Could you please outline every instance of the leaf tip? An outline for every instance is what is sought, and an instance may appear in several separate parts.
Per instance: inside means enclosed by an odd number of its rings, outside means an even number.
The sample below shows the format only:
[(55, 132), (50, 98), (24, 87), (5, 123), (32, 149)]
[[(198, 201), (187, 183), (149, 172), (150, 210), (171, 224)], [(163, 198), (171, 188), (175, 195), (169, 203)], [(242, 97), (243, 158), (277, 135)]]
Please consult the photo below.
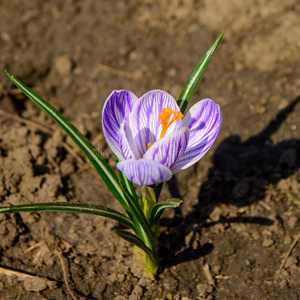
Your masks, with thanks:
[(177, 206), (175, 207), (179, 207), (183, 201), (183, 200), (175, 198), (174, 200), (173, 198), (174, 204)]
[(9, 70), (5, 69), (5, 74), (10, 78), (13, 76), (7, 71)]
[(219, 36), (217, 40), (218, 44), (220, 42), (223, 37), (224, 33), (225, 35), (225, 30), (223, 30)]

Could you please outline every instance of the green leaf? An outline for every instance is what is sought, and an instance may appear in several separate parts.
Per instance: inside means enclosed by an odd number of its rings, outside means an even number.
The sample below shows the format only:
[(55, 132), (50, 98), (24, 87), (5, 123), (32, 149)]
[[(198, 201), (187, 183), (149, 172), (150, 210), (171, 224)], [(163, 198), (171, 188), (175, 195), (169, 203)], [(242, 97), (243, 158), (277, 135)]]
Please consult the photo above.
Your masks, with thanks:
[(206, 53), (204, 56), (195, 68), (186, 83), (181, 93), (177, 102), (182, 113), (184, 113), (189, 101), (205, 70), (214, 53), (222, 38), (224, 34), (224, 30), (215, 42)]
[[(132, 182), (128, 180), (120, 170), (118, 170), (119, 176), (121, 181), (128, 191), (130, 191), (131, 194), (136, 202), (137, 203), (139, 203), (139, 200), (134, 187)], [(116, 163), (120, 162), (119, 161), (118, 157), (117, 159), (116, 157)]]
[(138, 247), (148, 254), (149, 256), (153, 261), (154, 263), (156, 260), (156, 258), (152, 250), (148, 247), (145, 244), (140, 238), (133, 234), (127, 231), (124, 231), (114, 230), (115, 233), (122, 238)]
[(148, 221), (145, 216), (139, 204), (135, 202), (135, 201), (131, 194), (126, 190), (124, 186), (121, 181), (121, 186), (123, 190), (124, 195), (131, 210), (132, 214), (131, 216), (132, 220), (136, 226), (136, 231), (135, 231), (137, 234), (150, 249), (154, 249), (155, 246), (153, 237)]
[(29, 88), (18, 79), (12, 75), (6, 70), (6, 74), (19, 89), (31, 100), (39, 107), (49, 115), (66, 133), (73, 141), (83, 153), (94, 167), (113, 194), (124, 208), (127, 212), (129, 209), (127, 206), (117, 177), (109, 166), (104, 159), (97, 150), (83, 135), (76, 127), (67, 120), (50, 104)]
[(161, 183), (157, 186), (155, 187), (155, 191), (156, 201), (158, 202), (162, 189), (164, 183), (163, 182)]
[(183, 202), (182, 201), (181, 199), (173, 198), (165, 202), (160, 202), (153, 206), (150, 212), (150, 224), (152, 225), (157, 224), (164, 210), (165, 209), (169, 207), (175, 208), (180, 206), (179, 205)]
[(140, 204), (141, 202), (141, 208), (143, 211), (143, 212), (147, 219), (148, 221), (150, 218), (150, 212), (152, 208), (156, 203), (156, 198), (155, 193), (152, 188), (145, 186), (143, 186), (142, 189)]
[[(186, 83), (181, 93), (177, 102), (182, 113), (184, 114), (185, 111), (190, 99), (204, 72), (213, 55), (223, 36), (225, 31), (223, 31), (215, 42), (206, 53), (195, 68)], [(157, 201), (158, 201), (163, 185), (163, 183), (161, 183), (155, 188), (155, 192)]]
[(131, 229), (135, 230), (135, 227), (132, 221), (128, 217), (117, 211), (109, 208), (98, 205), (92, 205), (81, 203), (56, 202), (55, 202), (50, 203), (42, 203), (26, 204), (7, 207), (0, 207), (0, 213), (9, 213), (32, 212), (54, 212), (77, 213), (95, 215), (97, 215), (110, 218), (115, 220), (127, 227)]

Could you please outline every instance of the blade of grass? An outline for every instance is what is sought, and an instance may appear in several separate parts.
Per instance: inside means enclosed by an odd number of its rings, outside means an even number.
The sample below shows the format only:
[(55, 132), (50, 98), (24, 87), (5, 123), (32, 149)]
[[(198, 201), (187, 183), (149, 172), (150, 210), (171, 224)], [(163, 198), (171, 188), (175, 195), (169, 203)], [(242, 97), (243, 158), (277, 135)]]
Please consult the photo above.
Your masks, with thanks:
[(66, 133), (73, 141), (83, 153), (91, 163), (94, 167), (113, 194), (128, 213), (129, 209), (127, 205), (117, 177), (109, 166), (104, 159), (97, 150), (83, 135), (77, 128), (60, 114), (54, 107), (41, 97), (29, 88), (23, 83), (18, 79), (12, 75), (6, 70), (6, 74), (15, 85), (31, 100), (51, 117)]
[(183, 200), (174, 198), (165, 202), (161, 202), (154, 205), (151, 210), (150, 213), (150, 224), (151, 226), (157, 223), (160, 217), (165, 209), (170, 207), (175, 208), (179, 206), (182, 202), (182, 201)]
[(130, 193), (133, 197), (137, 204), (138, 202), (139, 204), (139, 201), (133, 185), (131, 181), (130, 181), (125, 177), (121, 171), (118, 171), (120, 178), (120, 179), (128, 191), (130, 191)]
[(0, 207), (0, 213), (9, 213), (32, 212), (54, 212), (77, 213), (84, 214), (97, 215), (110, 218), (115, 220), (127, 227), (131, 229), (135, 230), (135, 227), (132, 221), (128, 217), (117, 211), (109, 208), (98, 205), (90, 205), (82, 203), (55, 202), (49, 203), (41, 203), (27, 204), (5, 207)]
[(156, 202), (158, 202), (162, 189), (163, 185), (163, 183), (160, 183), (159, 185), (155, 187), (155, 190)]
[(215, 42), (206, 53), (204, 56), (195, 68), (186, 83), (181, 93), (177, 102), (182, 113), (184, 113), (189, 101), (205, 70), (212, 57), (220, 42), (224, 34), (224, 30)]
[(142, 239), (146, 246), (150, 248), (150, 249), (154, 249), (154, 245), (153, 236), (148, 222), (142, 210), (140, 205), (136, 203), (132, 196), (125, 188), (121, 182), (121, 187), (123, 188), (123, 192), (129, 206), (130, 206), (132, 213), (132, 221), (135, 223), (136, 227), (137, 235)]
[[(193, 93), (203, 75), (206, 68), (218, 46), (223, 36), (225, 31), (223, 31), (214, 43), (209, 49), (204, 56), (197, 65), (188, 79), (181, 93), (177, 102), (178, 105), (183, 115), (185, 111)], [(158, 200), (164, 183), (160, 183), (156, 188), (155, 190), (156, 196), (157, 202)]]
[[(127, 179), (119, 169), (118, 172), (118, 173), (121, 181), (128, 191), (130, 191), (130, 192), (137, 204), (139, 203), (139, 200), (134, 187), (132, 182)], [(117, 159), (116, 157), (116, 163), (120, 162), (119, 161), (118, 157)]]

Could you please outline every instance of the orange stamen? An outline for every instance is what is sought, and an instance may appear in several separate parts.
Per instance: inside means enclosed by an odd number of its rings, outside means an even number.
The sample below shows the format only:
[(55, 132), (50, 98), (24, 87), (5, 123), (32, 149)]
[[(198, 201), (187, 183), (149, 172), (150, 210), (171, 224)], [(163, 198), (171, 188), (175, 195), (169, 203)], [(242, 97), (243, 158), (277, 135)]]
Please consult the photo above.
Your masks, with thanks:
[(148, 143), (147, 147), (147, 151), (151, 146), (153, 144), (149, 143)]
[[(161, 114), (159, 114), (159, 117), (161, 121), (162, 129), (161, 133), (160, 138), (164, 137), (165, 134), (168, 128), (176, 121), (182, 118), (183, 118), (183, 115), (180, 111), (178, 112), (172, 109), (167, 108), (163, 108)], [(173, 115), (172, 119), (170, 121), (170, 117)]]

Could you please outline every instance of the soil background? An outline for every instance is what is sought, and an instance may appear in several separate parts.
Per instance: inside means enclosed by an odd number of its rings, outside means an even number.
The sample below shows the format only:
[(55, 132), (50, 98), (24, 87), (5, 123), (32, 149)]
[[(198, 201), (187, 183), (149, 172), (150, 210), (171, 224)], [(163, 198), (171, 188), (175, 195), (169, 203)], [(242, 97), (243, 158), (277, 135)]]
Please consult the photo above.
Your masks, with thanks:
[(183, 0), (74, 1), (1, 0), (0, 8), (0, 205), (59, 201), (78, 201), (120, 209), (119, 205), (92, 167), (85, 160), (72, 143), (50, 119), (18, 91), (4, 74), (5, 68), (47, 99), (78, 127), (107, 157), (110, 164), (114, 166), (101, 131), (101, 110), (104, 102), (113, 89), (127, 89), (139, 96), (152, 89), (164, 89), (177, 98), (192, 70), (223, 29), (227, 31), (191, 101), (191, 105), (200, 99), (208, 97), (220, 104), (223, 115), (223, 126), (215, 144), (203, 159), (165, 184), (161, 200), (179, 196), (184, 200), (180, 209), (166, 211), (161, 222), (160, 245), (160, 268), (157, 282), (148, 282), (134, 266), (132, 245), (116, 237), (112, 230), (117, 224), (113, 221), (99, 217), (58, 213), (0, 214), (0, 299), (169, 299), (300, 299), (300, 243), (296, 244), (282, 268), (281, 263), (299, 234), (300, 176), (300, 63), (300, 4), (298, 0), (255, 0), (251, 1), (229, 0)]

